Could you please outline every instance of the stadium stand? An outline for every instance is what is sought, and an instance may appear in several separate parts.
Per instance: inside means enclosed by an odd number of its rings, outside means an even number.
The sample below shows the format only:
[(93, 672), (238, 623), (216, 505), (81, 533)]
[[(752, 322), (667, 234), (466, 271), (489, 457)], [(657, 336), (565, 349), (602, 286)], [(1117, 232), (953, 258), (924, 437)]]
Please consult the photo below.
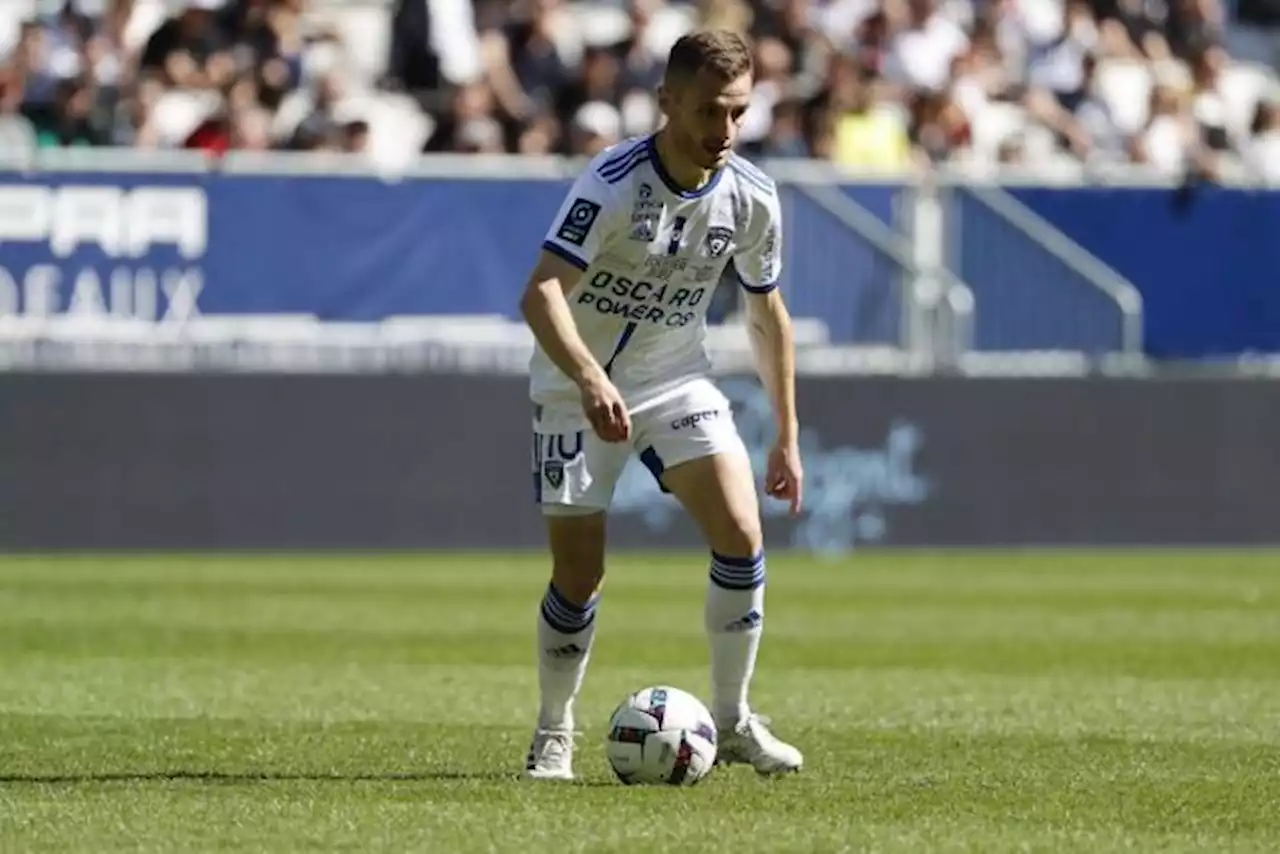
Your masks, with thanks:
[(1275, 72), (1280, 16), (1261, 0), (1227, 11), (1218, 0), (1124, 3), (1107, 0), (731, 0), (598, 2), (466, 0), (3, 0), (0, 4), (0, 115), (6, 116), (5, 140), (34, 135), (37, 146), (120, 146), (197, 149), (212, 153), (284, 149), (362, 153), (383, 166), (403, 163), (423, 152), (587, 154), (623, 136), (650, 131), (660, 120), (653, 96), (663, 54), (675, 38), (692, 27), (726, 25), (748, 30), (756, 39), (759, 79), (743, 139), (748, 154), (771, 157), (821, 157), (854, 170), (914, 170), (932, 163), (1030, 166), (1044, 172), (1113, 163), (1142, 163), (1165, 175), (1280, 178), (1280, 91)]

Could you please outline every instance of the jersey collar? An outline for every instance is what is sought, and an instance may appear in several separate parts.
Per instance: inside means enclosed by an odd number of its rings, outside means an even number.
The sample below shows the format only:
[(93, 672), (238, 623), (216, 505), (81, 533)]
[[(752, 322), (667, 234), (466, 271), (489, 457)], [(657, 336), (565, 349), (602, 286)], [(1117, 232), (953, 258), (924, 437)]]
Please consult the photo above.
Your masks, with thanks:
[(725, 170), (723, 167), (715, 171), (703, 186), (695, 190), (690, 190), (680, 187), (671, 176), (663, 164), (656, 147), (656, 134), (649, 136), (646, 143), (654, 170), (670, 192), (682, 198), (689, 199), (695, 199), (706, 195), (714, 190)]

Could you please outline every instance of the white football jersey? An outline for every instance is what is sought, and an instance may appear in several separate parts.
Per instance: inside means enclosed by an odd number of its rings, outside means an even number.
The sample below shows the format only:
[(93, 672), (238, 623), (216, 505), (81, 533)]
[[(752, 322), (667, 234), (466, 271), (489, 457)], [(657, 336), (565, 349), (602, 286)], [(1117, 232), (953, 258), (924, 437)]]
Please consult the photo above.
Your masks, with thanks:
[[(652, 135), (623, 142), (598, 154), (571, 187), (542, 246), (585, 272), (567, 299), (581, 337), (632, 408), (711, 369), (705, 346), (706, 310), (728, 264), (742, 288), (764, 294), (776, 287), (781, 271), (782, 240), (780, 207), (774, 181), (737, 154), (697, 191), (680, 190), (659, 161)], [(578, 389), (538, 346), (530, 363), (532, 399), (540, 405), (579, 400)]]

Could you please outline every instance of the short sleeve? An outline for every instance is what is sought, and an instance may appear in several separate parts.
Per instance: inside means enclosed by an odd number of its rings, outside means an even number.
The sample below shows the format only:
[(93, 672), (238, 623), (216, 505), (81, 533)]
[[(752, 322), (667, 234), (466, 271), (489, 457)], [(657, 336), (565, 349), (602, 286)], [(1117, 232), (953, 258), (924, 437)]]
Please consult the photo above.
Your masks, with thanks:
[(758, 207), (751, 217), (748, 239), (735, 255), (734, 265), (741, 287), (752, 293), (768, 293), (777, 287), (782, 271), (782, 224), (780, 206), (776, 192), (772, 190), (766, 195), (762, 195), (756, 203)]
[(543, 248), (583, 270), (595, 259), (605, 244), (614, 219), (613, 210), (614, 188), (599, 177), (594, 169), (587, 169), (576, 180), (562, 203), (542, 244)]

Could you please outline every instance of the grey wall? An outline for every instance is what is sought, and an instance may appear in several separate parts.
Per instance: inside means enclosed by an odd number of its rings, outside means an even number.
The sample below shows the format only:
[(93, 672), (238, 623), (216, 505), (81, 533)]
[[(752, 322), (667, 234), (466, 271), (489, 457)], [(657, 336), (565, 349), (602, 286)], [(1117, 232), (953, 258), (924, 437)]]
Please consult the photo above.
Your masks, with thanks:
[[(0, 375), (0, 549), (522, 547), (542, 544), (540, 518), (531, 504), (529, 418), (524, 379), (510, 376), (20, 375)], [(807, 511), (797, 520), (786, 519), (779, 504), (767, 504), (769, 545), (839, 550), (864, 542), (907, 545), (1105, 544), (1248, 544), (1280, 542), (1275, 498), (1280, 492), (1280, 382), (1237, 380), (1013, 380), (814, 378), (799, 383), (808, 483)], [(611, 534), (618, 545), (698, 545), (694, 532), (636, 464), (620, 484)], [(762, 465), (770, 425), (766, 399), (754, 382), (725, 380), (747, 443)]]

